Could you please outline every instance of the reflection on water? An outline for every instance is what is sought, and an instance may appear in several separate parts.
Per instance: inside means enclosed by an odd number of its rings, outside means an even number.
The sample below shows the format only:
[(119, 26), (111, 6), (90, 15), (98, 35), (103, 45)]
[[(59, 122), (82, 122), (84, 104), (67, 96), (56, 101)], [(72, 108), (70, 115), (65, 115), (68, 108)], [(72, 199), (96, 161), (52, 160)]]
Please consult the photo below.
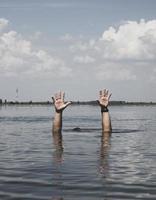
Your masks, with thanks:
[[(53, 156), (53, 160), (56, 167), (55, 178), (57, 177), (57, 180), (59, 180), (59, 184), (57, 183), (59, 186), (59, 188), (61, 188), (61, 185), (63, 185), (62, 173), (60, 169), (60, 167), (63, 161), (63, 140), (62, 133), (54, 133), (52, 132), (54, 148)], [(109, 169), (108, 156), (110, 145), (110, 141), (111, 133), (102, 133), (101, 136), (101, 146), (99, 146), (100, 150), (100, 159), (99, 168), (99, 172), (102, 176), (103, 177), (107, 178), (109, 174)], [(58, 196), (61, 195), (63, 193), (61, 189), (60, 189), (61, 190), (56, 192), (59, 194), (56, 198), (56, 196), (52, 199), (63, 199), (63, 197)], [(83, 130), (79, 128), (78, 132), (80, 131), (82, 132)], [(89, 129), (88, 128), (89, 132), (95, 130)]]
[(63, 147), (62, 136), (61, 132), (60, 134), (55, 133), (52, 133), (53, 138), (53, 142), (55, 151), (54, 150), (53, 155), (55, 162), (60, 163), (62, 162), (63, 156), (62, 158), (63, 154)]
[(57, 185), (60, 186), (56, 189), (58, 190), (57, 192), (57, 196), (56, 196), (51, 199), (58, 200), (63, 200), (63, 197), (60, 196), (63, 195), (61, 189), (61, 185), (63, 185), (62, 178), (61, 170), (60, 169), (60, 165), (62, 164), (63, 160), (63, 149), (62, 134), (52, 133), (53, 137), (54, 150), (53, 155), (53, 161), (56, 167), (56, 171), (54, 177), (55, 175), (55, 180), (59, 180), (57, 181)]
[(106, 178), (109, 174), (109, 166), (108, 157), (109, 151), (110, 145), (111, 147), (110, 140), (111, 134), (109, 133), (102, 133), (101, 139), (101, 143), (100, 156), (100, 168), (99, 170), (101, 174), (105, 177), (106, 175)]
[[(156, 139), (155, 135), (156, 127), (156, 107), (144, 106), (137, 107), (133, 106), (125, 106), (121, 107), (115, 106), (110, 108), (111, 117), (112, 119), (113, 131), (111, 135), (101, 133), (101, 125), (99, 109), (95, 106), (71, 106), (64, 114), (64, 122), (62, 135), (51, 134), (51, 126), (52, 110), (50, 106), (26, 106), (10, 107), (6, 106), (0, 108), (0, 199), (5, 200), (49, 200), (60, 199), (77, 200), (81, 199), (86, 200), (96, 200), (141, 199), (156, 200), (156, 174), (155, 170), (156, 162)], [(77, 126), (81, 129), (72, 130)]]
[[(63, 200), (63, 193), (61, 189), (62, 184), (63, 186), (62, 173), (60, 168), (63, 161), (63, 148), (62, 133), (56, 133), (52, 131), (53, 143), (54, 147), (53, 156), (53, 162), (56, 168), (56, 169), (54, 176), (56, 181), (57, 179), (56, 185), (58, 185), (57, 190), (57, 194), (54, 194), (56, 195), (51, 199), (58, 200)], [(56, 193), (56, 190), (55, 192)]]

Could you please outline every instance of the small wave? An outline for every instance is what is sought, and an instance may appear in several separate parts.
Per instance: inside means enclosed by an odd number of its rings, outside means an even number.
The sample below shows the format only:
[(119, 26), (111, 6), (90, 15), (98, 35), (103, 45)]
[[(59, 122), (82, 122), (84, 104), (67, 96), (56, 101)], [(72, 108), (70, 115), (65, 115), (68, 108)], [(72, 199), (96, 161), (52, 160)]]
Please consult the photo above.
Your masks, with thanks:
[(34, 123), (40, 122), (44, 122), (51, 121), (51, 118), (49, 117), (0, 117), (0, 122), (22, 122), (29, 123), (36, 122)]
[(95, 132), (100, 131), (103, 129), (97, 128), (86, 128), (74, 127), (76, 128), (63, 129), (64, 132)]
[(126, 119), (115, 119), (115, 121), (148, 121), (152, 119), (141, 118), (137, 118), (133, 119), (135, 118), (131, 119), (133, 118), (130, 118)]
[[(84, 128), (77, 127), (73, 128), (63, 129), (64, 132), (102, 132), (102, 129), (100, 128)], [(114, 129), (113, 128), (112, 133), (131, 133), (143, 131), (144, 130), (136, 129)]]
[(132, 133), (144, 131), (145, 130), (135, 129), (114, 129), (113, 128), (112, 133)]

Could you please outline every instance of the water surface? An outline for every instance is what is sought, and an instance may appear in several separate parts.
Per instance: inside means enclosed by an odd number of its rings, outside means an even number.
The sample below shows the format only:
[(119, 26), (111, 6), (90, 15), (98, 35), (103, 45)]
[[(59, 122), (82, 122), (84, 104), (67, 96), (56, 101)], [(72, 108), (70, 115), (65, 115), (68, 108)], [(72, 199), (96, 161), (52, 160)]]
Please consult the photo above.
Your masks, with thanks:
[[(103, 136), (101, 132), (100, 109), (96, 106), (88, 106), (70, 106), (64, 111), (63, 122), (62, 140), (58, 137), (53, 138), (51, 131), (54, 109), (50, 106), (7, 106), (0, 107), (0, 199), (15, 200), (41, 200), (51, 200), (58, 199), (77, 200), (81, 199), (88, 200), (149, 199), (156, 199), (156, 129), (156, 106), (114, 106), (110, 107), (113, 130), (111, 137)], [(82, 131), (72, 131), (76, 127), (80, 127)]]

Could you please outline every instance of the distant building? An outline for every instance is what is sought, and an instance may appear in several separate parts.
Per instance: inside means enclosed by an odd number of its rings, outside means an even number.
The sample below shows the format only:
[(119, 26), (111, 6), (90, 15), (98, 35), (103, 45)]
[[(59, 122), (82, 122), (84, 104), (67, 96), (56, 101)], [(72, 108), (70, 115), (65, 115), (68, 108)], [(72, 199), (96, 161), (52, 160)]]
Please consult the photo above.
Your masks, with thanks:
[(2, 104), (2, 99), (0, 99), (0, 104)]

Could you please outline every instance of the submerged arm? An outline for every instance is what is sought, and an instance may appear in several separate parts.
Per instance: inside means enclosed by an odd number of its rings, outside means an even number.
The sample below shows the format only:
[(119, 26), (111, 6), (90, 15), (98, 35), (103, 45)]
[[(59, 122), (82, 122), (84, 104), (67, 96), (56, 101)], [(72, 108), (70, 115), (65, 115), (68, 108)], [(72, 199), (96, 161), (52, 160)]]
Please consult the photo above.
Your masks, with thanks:
[(62, 119), (63, 111), (67, 106), (71, 104), (71, 102), (66, 102), (65, 104), (64, 100), (65, 94), (64, 92), (60, 92), (56, 94), (54, 95), (56, 96), (52, 97), (55, 108), (55, 113), (53, 123), (53, 129), (52, 127), (53, 134), (58, 133), (60, 133), (61, 135), (62, 125)]
[(61, 133), (62, 127), (62, 112), (56, 112), (55, 110), (55, 113), (53, 123), (53, 130), (52, 128), (53, 132), (54, 133)]
[(102, 129), (103, 133), (107, 132), (107, 133), (109, 132), (110, 134), (112, 130), (111, 123), (111, 119), (109, 113), (108, 107), (110, 96), (111, 98), (111, 94), (109, 94), (108, 90), (104, 89), (104, 90), (99, 92), (99, 99), (98, 101), (101, 108), (102, 122)]
[(101, 112), (102, 118), (102, 128), (103, 132), (111, 132), (112, 130), (111, 123), (110, 114), (109, 116), (109, 111), (105, 112), (107, 111), (103, 112)]

